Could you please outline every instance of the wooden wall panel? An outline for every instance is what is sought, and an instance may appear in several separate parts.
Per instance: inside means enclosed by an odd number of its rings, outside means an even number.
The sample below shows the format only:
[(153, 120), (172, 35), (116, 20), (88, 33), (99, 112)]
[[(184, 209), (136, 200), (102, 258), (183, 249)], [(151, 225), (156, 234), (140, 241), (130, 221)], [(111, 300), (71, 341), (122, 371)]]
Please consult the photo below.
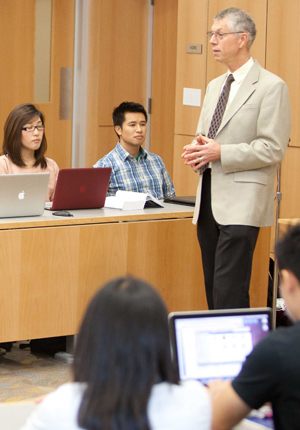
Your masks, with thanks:
[(281, 174), (281, 184), (282, 200), (280, 210), (280, 218), (300, 218), (300, 148), (294, 147), (289, 147), (286, 154), (285, 158), (282, 163)]
[[(171, 220), (145, 224), (139, 223), (130, 223), (129, 228), (128, 259), (128, 272), (145, 279), (156, 287), (162, 295), (170, 311), (196, 310), (207, 309), (203, 272), (201, 265), (201, 255), (196, 235), (196, 228), (191, 223), (191, 219), (185, 220)], [(163, 236), (164, 240), (164, 245), (158, 251), (157, 246)], [(189, 244), (188, 247), (180, 245), (184, 237), (185, 244)], [(144, 241), (139, 240), (143, 237)]]
[[(7, 315), (1, 322), (0, 332), (2, 337), (4, 336), (7, 339), (13, 339), (15, 332), (13, 321), (18, 323), (20, 308), (20, 284), (22, 277), (20, 270), (21, 268), (21, 252), (22, 234), (20, 230), (13, 232), (6, 231), (4, 232), (0, 232), (1, 243), (0, 250), (0, 261), (1, 283), (0, 315)], [(9, 285), (9, 289), (5, 287)]]
[(100, 125), (111, 125), (112, 121), (111, 116), (113, 108), (124, 101), (133, 101), (141, 103), (145, 106), (146, 100), (147, 51), (148, 33), (148, 0), (105, 0), (101, 0), (100, 13), (98, 24), (100, 28), (99, 63), (99, 77), (98, 98), (99, 96), (98, 119)]
[[(70, 225), (54, 225), (50, 227), (38, 226), (39, 221), (25, 221), (9, 230), (0, 229), (0, 270), (1, 278), (0, 301), (0, 338), (2, 342), (9, 341), (75, 334), (86, 307), (94, 293), (107, 281), (117, 276), (133, 275), (147, 280), (160, 291), (170, 311), (180, 310), (207, 309), (201, 261), (201, 254), (196, 235), (196, 227), (192, 225), (189, 211), (188, 218), (145, 220), (145, 215), (128, 215), (133, 221), (125, 222), (118, 222), (124, 216), (108, 215), (106, 223), (99, 217), (90, 218), (91, 224), (76, 225), (79, 219), (73, 219)], [(251, 306), (265, 306), (268, 270), (266, 266), (269, 248), (268, 233), (269, 229), (261, 229), (254, 257), (253, 272), (251, 282)], [(161, 214), (170, 218), (177, 214)], [(134, 221), (139, 216), (145, 221)]]
[(115, 147), (118, 141), (118, 139), (113, 126), (102, 126), (96, 125), (96, 133), (92, 133), (97, 137), (94, 137), (91, 145), (87, 145), (86, 150), (86, 167), (92, 167), (99, 159), (103, 157)]
[(299, 123), (300, 107), (300, 77), (298, 72), (300, 67), (300, 37), (295, 37), (291, 43), (290, 30), (299, 27), (300, 2), (297, 0), (289, 0), (288, 6), (281, 0), (269, 0), (268, 11), (267, 53), (266, 65), (267, 69), (278, 75), (286, 82), (289, 88), (292, 112), (292, 129), (290, 146), (296, 146), (300, 147), (300, 127)]
[(175, 117), (175, 98), (176, 74), (177, 25), (178, 0), (155, 0), (154, 13), (153, 44), (152, 90), (151, 140), (151, 151), (161, 156), (171, 177), (173, 176), (173, 152)]
[[(13, 340), (27, 339), (28, 333), (34, 338), (53, 336), (57, 335), (58, 326), (66, 334), (72, 332), (72, 328), (76, 319), (77, 274), (74, 268), (78, 267), (78, 250), (79, 228), (58, 228), (43, 229), (22, 229), (11, 231), (1, 231), (0, 263), (1, 277), (1, 292), (0, 311), (3, 318), (0, 330), (2, 338)], [(74, 267), (69, 265), (74, 262)]]
[[(0, 309), (0, 341), (7, 341), (75, 334), (83, 314), (92, 296), (107, 281), (117, 276), (133, 275), (145, 279), (158, 288), (165, 299), (170, 310), (206, 309), (203, 277), (200, 260), (200, 252), (195, 233), (195, 228), (191, 223), (191, 219), (164, 220), (133, 222), (116, 222), (99, 224), (62, 226), (6, 230), (0, 231), (0, 268), (1, 272)], [(184, 247), (179, 241), (185, 237)]]
[(250, 286), (250, 307), (259, 307), (268, 305), (267, 304), (268, 282), (269, 266), (270, 242), (271, 232), (271, 227), (265, 227), (260, 229), (260, 230), (255, 250), (253, 258), (252, 272)]
[(78, 290), (77, 313), (78, 318), (81, 319), (91, 298), (102, 285), (115, 277), (127, 275), (127, 259), (129, 258), (128, 247), (129, 236), (128, 233), (129, 227), (128, 223), (116, 223), (114, 224), (87, 226), (80, 227), (80, 241), (78, 275), (78, 282), (79, 286)]
[[(183, 105), (183, 88), (188, 88), (201, 89), (202, 93), (201, 99), (203, 100), (205, 93), (206, 57), (207, 10), (207, 0), (179, 0), (178, 5), (178, 30), (177, 53), (176, 82), (176, 103), (175, 126), (175, 134), (179, 134), (194, 135), (196, 130), (200, 112), (200, 108), (192, 106)], [(196, 54), (186, 53), (186, 44), (203, 44), (203, 49), (202, 54)]]
[[(218, 12), (230, 7), (237, 7), (242, 9), (251, 14), (256, 23), (257, 31), (257, 35), (252, 47), (251, 48), (251, 55), (259, 62), (262, 67), (265, 67), (266, 33), (266, 22), (268, 0), (209, 0), (209, 5), (208, 26), (210, 30), (213, 23), (213, 18)], [(207, 65), (207, 80), (206, 85), (213, 79), (218, 76), (227, 71), (226, 67), (215, 61), (211, 48), (208, 48)], [(210, 47), (209, 41), (207, 41), (207, 42)]]
[[(289, 89), (292, 115), (292, 121), (291, 140), (285, 157), (282, 163), (281, 174), (281, 184), (282, 200), (280, 206), (280, 218), (300, 218), (300, 142), (300, 129), (298, 120), (300, 111), (300, 80), (298, 71), (300, 66), (300, 42), (299, 38), (295, 37), (292, 43), (289, 35), (291, 28), (297, 28), (300, 9), (300, 3), (296, 0), (289, 0), (289, 7), (284, 7), (287, 5), (280, 0), (273, 0), (268, 2), (267, 36), (266, 65), (267, 69), (279, 76), (287, 83)], [(271, 253), (274, 249), (275, 237), (275, 230), (273, 227), (272, 236)]]
[(174, 161), (173, 159), (174, 167), (174, 172), (173, 176), (174, 184), (177, 195), (195, 195), (199, 178), (199, 174), (194, 172), (192, 168), (184, 164), (184, 161), (181, 155), (183, 152), (183, 147), (191, 143), (193, 137), (189, 136), (179, 135), (175, 135), (174, 142)]
[(11, 0), (1, 0), (0, 4), (1, 8), (0, 19), (0, 55), (1, 59), (0, 72), (0, 92), (1, 96), (0, 113), (1, 148), (2, 148), (3, 128), (6, 119), (10, 111), (19, 104), (33, 101), (34, 81), (34, 56), (35, 8), (35, 0), (27, 0), (26, 2)]
[(112, 148), (110, 142), (98, 142), (98, 126), (112, 126), (112, 112), (114, 107), (125, 101), (134, 101), (146, 105), (147, 52), (148, 34), (148, 0), (96, 0), (90, 0), (89, 27), (88, 79), (87, 123), (86, 142), (86, 166), (92, 165), (95, 161), (95, 156), (99, 158), (109, 152)]
[[(1, 134), (7, 116), (12, 109), (22, 103), (34, 103), (34, 82), (35, 10), (35, 0), (1, 0), (0, 29), (0, 53), (2, 61), (0, 68), (0, 91), (1, 95), (0, 118), (0, 124)], [(71, 167), (71, 120), (65, 121), (59, 120), (60, 72), (60, 67), (73, 67), (75, 4), (73, 0), (53, 0), (51, 61), (51, 98), (50, 103), (41, 103), (37, 105), (46, 116), (46, 132), (48, 143), (47, 156), (54, 159), (60, 167)]]
[[(198, 175), (185, 165), (181, 156), (184, 145), (191, 143), (195, 134), (201, 109), (200, 107), (189, 106), (183, 105), (183, 89), (188, 88), (201, 89), (202, 93), (201, 101), (202, 103), (205, 93), (206, 65), (206, 53), (207, 11), (207, 0), (178, 0), (178, 25), (176, 75), (176, 92), (174, 142), (173, 163), (173, 179), (175, 188), (177, 195), (195, 195), (198, 181)], [(203, 49), (202, 54), (194, 54), (186, 53), (186, 44), (202, 44)]]
[[(28, 229), (22, 231), (20, 273), (21, 281), (19, 298), (20, 302), (19, 323), (19, 339), (24, 339), (25, 331), (30, 331), (34, 338), (53, 336), (58, 327), (61, 326), (64, 333), (70, 330), (77, 318), (76, 311), (78, 283), (75, 267), (79, 265), (78, 253), (79, 239), (79, 228), (70, 229), (58, 227), (60, 228), (36, 229)], [(61, 286), (68, 286), (68, 289)]]
[(59, 114), (60, 92), (60, 67), (70, 67), (73, 71), (74, 55), (74, 40), (75, 18), (75, 2), (72, 0), (53, 0), (52, 5), (52, 32), (51, 55), (51, 76), (50, 103), (40, 103), (39, 106), (46, 118), (46, 132), (48, 144), (47, 156), (54, 159), (60, 168), (67, 168), (71, 167), (72, 148), (72, 119), (68, 120), (59, 120)]

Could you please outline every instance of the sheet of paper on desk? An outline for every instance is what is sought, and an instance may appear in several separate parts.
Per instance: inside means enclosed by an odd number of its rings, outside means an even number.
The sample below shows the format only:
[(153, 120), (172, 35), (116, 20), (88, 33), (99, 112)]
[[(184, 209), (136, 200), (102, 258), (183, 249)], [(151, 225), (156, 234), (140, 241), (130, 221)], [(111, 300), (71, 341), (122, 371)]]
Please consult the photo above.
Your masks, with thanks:
[(104, 207), (116, 209), (125, 210), (136, 210), (143, 209), (146, 202), (142, 201), (127, 201), (119, 199), (115, 196), (108, 196), (106, 198)]
[(162, 207), (164, 206), (155, 198), (149, 194), (118, 190), (115, 196), (107, 196), (105, 203), (105, 207), (118, 209), (125, 210), (133, 210), (144, 209), (147, 202), (151, 203), (155, 206)]

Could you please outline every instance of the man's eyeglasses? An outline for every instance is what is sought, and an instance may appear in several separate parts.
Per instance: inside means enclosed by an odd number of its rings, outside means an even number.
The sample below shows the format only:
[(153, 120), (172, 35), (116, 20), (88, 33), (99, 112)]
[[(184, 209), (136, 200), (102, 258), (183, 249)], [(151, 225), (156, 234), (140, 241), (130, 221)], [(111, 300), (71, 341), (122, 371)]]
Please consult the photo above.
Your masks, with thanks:
[(28, 132), (33, 132), (36, 128), (39, 131), (43, 131), (45, 129), (45, 125), (38, 125), (34, 126), (30, 126), (24, 127), (21, 129), (24, 130)]
[(221, 40), (223, 39), (225, 35), (232, 34), (243, 33), (245, 33), (241, 31), (235, 32), (219, 33), (210, 31), (208, 32), (207, 33), (207, 34), (210, 39), (215, 36), (217, 40)]

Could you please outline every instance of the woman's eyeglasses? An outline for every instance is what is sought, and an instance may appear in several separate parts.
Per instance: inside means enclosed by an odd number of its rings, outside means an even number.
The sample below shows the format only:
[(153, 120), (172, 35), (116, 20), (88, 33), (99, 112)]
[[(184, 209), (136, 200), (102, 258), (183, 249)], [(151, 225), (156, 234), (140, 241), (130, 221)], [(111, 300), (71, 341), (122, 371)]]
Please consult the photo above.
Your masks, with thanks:
[(35, 126), (31, 126), (23, 127), (22, 130), (29, 132), (33, 132), (36, 128), (39, 131), (43, 131), (45, 129), (45, 125), (37, 125)]

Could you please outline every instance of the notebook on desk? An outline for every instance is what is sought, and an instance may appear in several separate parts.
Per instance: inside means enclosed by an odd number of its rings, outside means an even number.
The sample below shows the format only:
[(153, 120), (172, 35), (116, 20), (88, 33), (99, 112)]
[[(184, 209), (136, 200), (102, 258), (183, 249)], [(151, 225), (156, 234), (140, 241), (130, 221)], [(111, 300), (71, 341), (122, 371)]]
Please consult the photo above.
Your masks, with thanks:
[(104, 205), (108, 189), (111, 172), (111, 167), (106, 167), (104, 168), (82, 168), (62, 169), (59, 171), (53, 202), (49, 204), (46, 204), (45, 209), (52, 210), (88, 209), (98, 208), (102, 208)]
[(0, 218), (13, 217), (38, 216), (44, 212), (44, 207), (47, 195), (50, 173), (26, 173), (24, 174), (4, 174), (0, 175)]
[(244, 309), (185, 312), (176, 312), (169, 315), (169, 322), (171, 342), (173, 356), (177, 365), (180, 380), (196, 379), (205, 384), (215, 379), (232, 379), (239, 373), (247, 355), (251, 352), (255, 345), (271, 331), (272, 310), (268, 308), (250, 308)]

